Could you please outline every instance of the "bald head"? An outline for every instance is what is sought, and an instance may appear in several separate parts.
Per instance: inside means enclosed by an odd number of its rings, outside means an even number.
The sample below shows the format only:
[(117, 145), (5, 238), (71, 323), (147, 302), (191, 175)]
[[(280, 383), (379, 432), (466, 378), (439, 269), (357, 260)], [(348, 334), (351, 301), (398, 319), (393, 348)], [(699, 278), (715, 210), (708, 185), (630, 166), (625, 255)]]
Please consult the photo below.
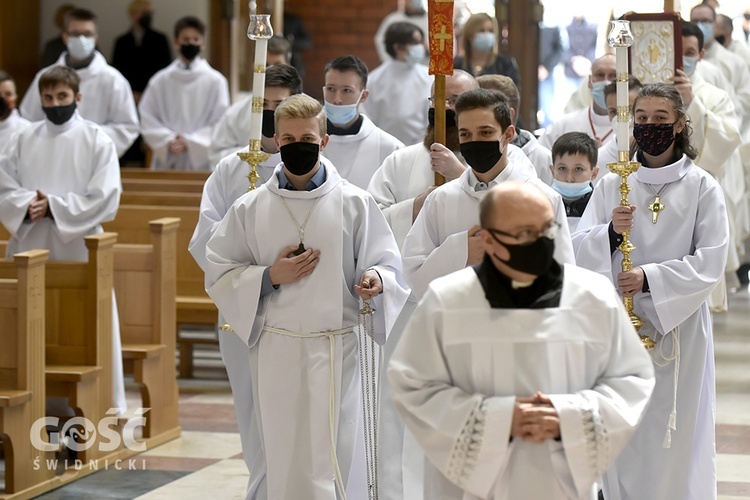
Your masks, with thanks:
[(537, 229), (542, 229), (555, 219), (552, 205), (547, 196), (537, 187), (532, 184), (509, 181), (505, 181), (491, 188), (483, 198), (480, 204), (480, 223), (483, 229), (489, 228), (511, 233), (530, 228)]
[[(455, 69), (453, 75), (447, 76), (445, 80), (445, 95), (446, 99), (451, 99), (455, 100), (459, 95), (465, 92), (479, 88), (479, 85), (474, 77), (467, 72), (459, 69)], [(434, 82), (431, 91), (434, 97)]]
[(614, 54), (606, 54), (593, 61), (591, 68), (591, 82), (606, 81), (604, 80), (612, 82), (616, 80), (616, 59)]

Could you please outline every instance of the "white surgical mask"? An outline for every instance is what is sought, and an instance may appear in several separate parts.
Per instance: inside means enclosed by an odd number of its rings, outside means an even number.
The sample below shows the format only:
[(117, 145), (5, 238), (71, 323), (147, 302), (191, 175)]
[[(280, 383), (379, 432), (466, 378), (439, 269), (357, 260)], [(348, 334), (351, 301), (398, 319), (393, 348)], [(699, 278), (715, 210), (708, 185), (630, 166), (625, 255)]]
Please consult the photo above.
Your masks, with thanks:
[(494, 33), (490, 32), (479, 32), (474, 36), (472, 45), (475, 50), (480, 53), (485, 53), (490, 52), (494, 48), (495, 42), (495, 37)]
[(426, 50), (423, 44), (419, 43), (420, 44), (407, 45), (408, 50), (407, 61), (412, 64), (416, 64), (424, 61), (426, 54)]
[(604, 89), (610, 82), (606, 80), (592, 83), (592, 87), (591, 91), (594, 102), (600, 107), (606, 109), (607, 107), (604, 93)]
[(691, 57), (683, 56), (683, 63), (684, 71), (688, 77), (692, 77), (695, 71), (698, 60), (698, 56)]
[(703, 32), (704, 38), (704, 44), (709, 42), (714, 36), (713, 27), (713, 23), (707, 22), (700, 22), (696, 23), (699, 28)]
[(67, 51), (74, 59), (81, 60), (87, 59), (93, 52), (96, 44), (94, 37), (87, 37), (82, 35), (75, 37), (69, 37), (67, 44)]
[(593, 190), (590, 181), (574, 183), (563, 182), (553, 178), (553, 183), (551, 187), (566, 199), (577, 199), (587, 194)]
[(361, 99), (362, 93), (360, 93), (360, 96), (354, 104), (346, 105), (336, 105), (326, 101), (324, 103), (324, 107), (327, 119), (335, 125), (344, 125), (349, 123), (354, 120), (357, 115), (357, 107)]

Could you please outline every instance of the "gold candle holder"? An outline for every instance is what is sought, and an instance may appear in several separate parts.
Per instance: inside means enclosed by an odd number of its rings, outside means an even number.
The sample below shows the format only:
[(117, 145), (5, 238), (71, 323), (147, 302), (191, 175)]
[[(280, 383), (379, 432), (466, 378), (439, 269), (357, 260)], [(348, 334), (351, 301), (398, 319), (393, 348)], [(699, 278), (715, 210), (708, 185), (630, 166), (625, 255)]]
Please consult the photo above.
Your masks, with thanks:
[(270, 154), (262, 151), (261, 148), (260, 140), (251, 140), (249, 144), (249, 152), (238, 152), (237, 155), (246, 163), (250, 164), (251, 168), (247, 177), (250, 183), (249, 191), (254, 190), (259, 177), (257, 170), (258, 165), (259, 165), (270, 158)]

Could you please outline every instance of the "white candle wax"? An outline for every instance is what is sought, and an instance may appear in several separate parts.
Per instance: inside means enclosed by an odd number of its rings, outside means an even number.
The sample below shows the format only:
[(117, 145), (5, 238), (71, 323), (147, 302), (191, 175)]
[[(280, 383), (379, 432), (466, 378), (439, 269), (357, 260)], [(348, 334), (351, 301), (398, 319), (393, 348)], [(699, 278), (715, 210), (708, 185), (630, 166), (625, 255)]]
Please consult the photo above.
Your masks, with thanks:
[[(620, 151), (629, 151), (630, 137), (629, 126), (629, 120), (619, 121), (625, 117), (620, 117), (619, 110), (629, 106), (629, 87), (627, 81), (618, 81), (616, 85), (617, 89), (616, 91), (618, 112), (615, 130), (618, 149)], [(616, 63), (618, 76), (624, 74), (628, 73), (628, 47), (616, 47)]]
[[(255, 39), (255, 45), (254, 69), (253, 76), (252, 97), (254, 102), (262, 102), (264, 96), (265, 78), (265, 71), (267, 56), (267, 39)], [(257, 109), (253, 105), (251, 115), (250, 140), (260, 140), (262, 127), (262, 109)], [(264, 68), (262, 72), (256, 72), (255, 69), (258, 67)]]

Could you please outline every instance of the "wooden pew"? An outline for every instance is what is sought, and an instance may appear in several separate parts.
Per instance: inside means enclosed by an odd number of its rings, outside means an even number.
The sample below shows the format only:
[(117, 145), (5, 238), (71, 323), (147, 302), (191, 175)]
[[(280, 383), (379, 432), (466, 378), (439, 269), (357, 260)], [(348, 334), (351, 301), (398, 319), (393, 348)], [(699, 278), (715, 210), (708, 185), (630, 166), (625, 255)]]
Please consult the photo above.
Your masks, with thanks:
[[(110, 233), (102, 233), (84, 238), (89, 254), (89, 262), (51, 261), (47, 263), (45, 285), (45, 317), (46, 329), (45, 350), (46, 362), (45, 375), (47, 396), (66, 397), (77, 416), (85, 417), (96, 425), (104, 418), (113, 404), (112, 334), (113, 316), (113, 248), (118, 235)], [(85, 462), (102, 457), (103, 453), (95, 442), (89, 449), (79, 452), (78, 458)], [(0, 261), (0, 277), (7, 278), (13, 274), (13, 265), (8, 259)]]
[[(34, 467), (34, 459), (39, 458), (44, 465), (49, 455), (33, 447), (30, 441), (32, 424), (45, 416), (44, 344), (45, 340), (45, 265), (49, 252), (45, 250), (34, 250), (14, 255), (15, 279), (0, 279), (0, 381), (0, 432), (2, 436), (5, 459), (5, 494), (20, 493), (53, 478), (54, 470), (43, 467)], [(40, 434), (39, 439), (47, 443)]]
[(167, 170), (158, 170), (139, 168), (120, 168), (121, 179), (140, 179), (163, 180), (186, 180), (201, 181), (205, 182), (212, 172), (208, 171)]
[[(151, 240), (151, 235), (148, 229), (148, 222), (161, 217), (176, 217), (181, 219), (177, 235), (177, 276), (176, 321), (178, 333), (180, 324), (194, 324), (215, 325), (218, 320), (218, 310), (204, 290), (204, 274), (188, 251), (188, 245), (199, 217), (199, 207), (193, 207), (121, 205), (115, 220), (104, 224), (105, 230), (117, 232), (119, 241), (125, 243), (148, 244)], [(219, 344), (215, 334), (212, 339), (184, 337), (178, 336), (177, 341), (180, 351), (180, 377), (187, 378), (192, 377), (192, 346), (197, 343)]]
[(168, 180), (132, 179), (125, 178), (121, 180), (123, 191), (132, 191), (141, 192), (145, 191), (152, 192), (200, 193), (202, 192), (205, 181), (199, 180)]
[(152, 244), (116, 244), (114, 250), (114, 279), (121, 329), (122, 348), (125, 372), (133, 374), (136, 383), (141, 384), (142, 407), (151, 409), (145, 414), (146, 424), (143, 430), (143, 436), (149, 448), (180, 435), (178, 412), (178, 390), (175, 371), (175, 298), (176, 276), (176, 241), (180, 220), (175, 218), (164, 218), (149, 222)]
[(200, 193), (159, 192), (142, 191), (123, 191), (120, 201), (121, 205), (142, 205), (165, 206), (181, 206), (200, 207), (201, 197)]

